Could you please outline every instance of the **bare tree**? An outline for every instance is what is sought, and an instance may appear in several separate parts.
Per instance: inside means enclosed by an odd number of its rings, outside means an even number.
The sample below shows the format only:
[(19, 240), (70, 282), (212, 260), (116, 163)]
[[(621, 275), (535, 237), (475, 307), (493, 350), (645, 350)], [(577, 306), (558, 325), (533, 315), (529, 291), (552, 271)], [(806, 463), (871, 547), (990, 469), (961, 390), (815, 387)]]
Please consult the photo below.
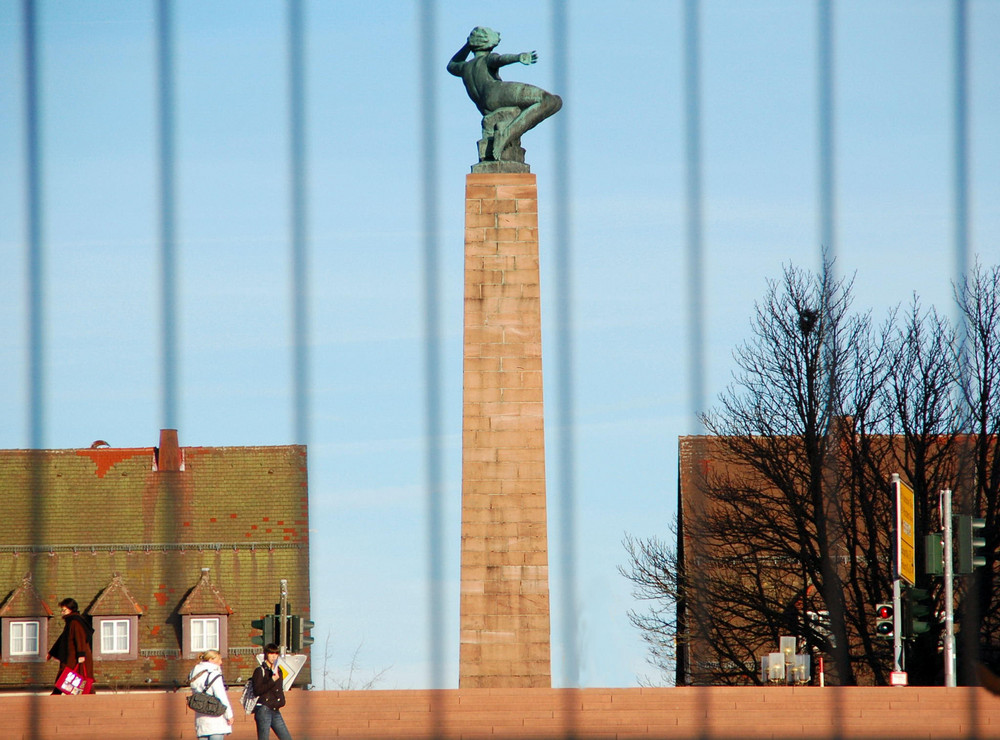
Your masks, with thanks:
[[(672, 677), (677, 667), (677, 636), (686, 632), (677, 628), (678, 603), (682, 590), (678, 581), (679, 572), (677, 551), (666, 542), (654, 537), (647, 540), (641, 540), (626, 535), (623, 543), (629, 558), (629, 568), (619, 567), (619, 572), (633, 582), (634, 587), (633, 596), (647, 604), (645, 611), (630, 610), (628, 616), (633, 625), (639, 629), (649, 649), (648, 662), (665, 677)], [(677, 535), (676, 522), (671, 527), (672, 534)]]
[(986, 541), (984, 566), (976, 571), (971, 586), (973, 598), (966, 601), (962, 616), (963, 645), (967, 653), (975, 651), (995, 667), (1000, 657), (1000, 596), (997, 592), (998, 549), (1000, 545), (1000, 265), (989, 269), (977, 264), (973, 272), (955, 291), (963, 322), (963, 341), (959, 349), (960, 386), (967, 416), (966, 427), (969, 437), (970, 466), (973, 471), (973, 482), (962, 491), (961, 504), (966, 513), (985, 518), (986, 526), (982, 533)]
[[(915, 296), (909, 311), (891, 338), (890, 352), (894, 370), (881, 390), (880, 399), (887, 422), (886, 436), (892, 452), (892, 469), (908, 481), (914, 490), (917, 534), (935, 532), (940, 529), (940, 517), (937, 509), (938, 495), (942, 489), (956, 487), (962, 475), (961, 452), (962, 407), (957, 389), (958, 369), (955, 361), (956, 335), (949, 323), (932, 308), (924, 311)], [(939, 621), (930, 620), (930, 632), (909, 639), (906, 665), (910, 683), (914, 685), (933, 685), (941, 683), (943, 670), (939, 649), (943, 626)], [(932, 591), (937, 612), (943, 611), (943, 592), (941, 581), (924, 574), (921, 567), (916, 586)], [(924, 564), (923, 540), (918, 536), (916, 560)]]
[(339, 677), (330, 670), (329, 663), (332, 654), (330, 642), (332, 631), (328, 631), (324, 644), (322, 679), (322, 689), (326, 691), (328, 680), (332, 683), (335, 689), (342, 690), (370, 690), (376, 688), (391, 668), (391, 666), (368, 672), (367, 677), (361, 678), (362, 669), (360, 664), (359, 657), (365, 640), (361, 641), (352, 653), (350, 661), (346, 664), (347, 672), (346, 677)]
[[(834, 670), (843, 684), (856, 683), (855, 664), (859, 657), (873, 667), (881, 665), (882, 646), (874, 644), (859, 627), (870, 621), (870, 606), (891, 582), (889, 567), (875, 553), (885, 552), (885, 533), (892, 514), (884, 486), (873, 496), (869, 475), (880, 466), (863, 464), (863, 456), (874, 451), (868, 439), (876, 389), (888, 372), (869, 316), (850, 313), (851, 282), (836, 279), (828, 262), (817, 276), (789, 266), (780, 282), (772, 282), (752, 321), (753, 338), (735, 353), (739, 370), (733, 384), (722, 395), (717, 409), (705, 416), (705, 427), (718, 438), (732, 465), (709, 481), (705, 494), (710, 503), (694, 534), (719, 561), (708, 571), (722, 574), (721, 583), (713, 584), (712, 613), (695, 621), (714, 623), (710, 643), (727, 646), (726, 665), (747, 663), (745, 652), (755, 631), (756, 642), (776, 644), (780, 633), (803, 634), (806, 644), (832, 656)], [(803, 611), (829, 615), (820, 630), (787, 606), (792, 596), (783, 584), (797, 584)], [(722, 603), (735, 605), (739, 612), (720, 624), (714, 617)], [(742, 575), (736, 578), (723, 563), (739, 564)], [(753, 652), (746, 678), (757, 676)], [(804, 608), (812, 586), (812, 610)]]
[[(781, 634), (799, 635), (807, 650), (826, 655), (834, 663), (828, 676), (839, 683), (886, 683), (892, 662), (891, 643), (873, 635), (873, 606), (892, 597), (895, 513), (890, 491), (890, 473), (898, 473), (914, 487), (918, 533), (938, 531), (937, 495), (942, 488), (970, 489), (969, 509), (987, 517), (987, 567), (982, 570), (970, 610), (982, 615), (981, 643), (996, 645), (1000, 605), (993, 589), (1000, 509), (1000, 269), (978, 272), (957, 294), (969, 328), (964, 346), (946, 320), (932, 309), (924, 311), (916, 299), (902, 317), (895, 310), (877, 327), (869, 314), (851, 311), (851, 280), (836, 279), (827, 262), (817, 275), (789, 266), (780, 280), (771, 282), (751, 321), (751, 339), (737, 349), (734, 381), (704, 420), (713, 459), (697, 482), (697, 501), (685, 502), (676, 549), (659, 540), (624, 540), (630, 566), (622, 571), (637, 587), (636, 595), (651, 604), (647, 612), (629, 614), (650, 645), (652, 663), (667, 672), (676, 665), (680, 682), (687, 667), (700, 683), (750, 683), (760, 681), (756, 656), (774, 649)], [(939, 682), (942, 661), (938, 652), (939, 624), (929, 634), (910, 642), (910, 671), (915, 683)], [(917, 583), (941, 595), (934, 581), (921, 574)], [(962, 466), (964, 449), (975, 449), (975, 464)], [(691, 645), (693, 666), (685, 667), (683, 647)]]

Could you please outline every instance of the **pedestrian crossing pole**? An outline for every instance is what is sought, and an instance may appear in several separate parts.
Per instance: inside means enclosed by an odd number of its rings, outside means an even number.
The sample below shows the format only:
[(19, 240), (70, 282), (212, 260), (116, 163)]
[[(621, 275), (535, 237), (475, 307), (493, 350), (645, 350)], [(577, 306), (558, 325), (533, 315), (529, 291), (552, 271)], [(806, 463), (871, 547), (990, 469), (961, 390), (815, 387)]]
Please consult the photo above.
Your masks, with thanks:
[(893, 577), (893, 632), (894, 648), (893, 685), (905, 685), (905, 662), (903, 648), (903, 639), (904, 627), (902, 601), (903, 580), (911, 587), (916, 584), (915, 550), (915, 517), (914, 492), (912, 488), (903, 482), (898, 474), (892, 474), (892, 486), (894, 490), (896, 515), (895, 558)]
[(280, 642), (279, 640), (280, 655), (284, 657), (288, 647), (288, 632), (287, 628), (288, 620), (288, 596), (287, 579), (280, 579), (280, 612), (279, 616), (280, 622)]
[(940, 510), (941, 512), (943, 535), (944, 565), (944, 592), (945, 614), (944, 655), (945, 687), (956, 687), (956, 665), (954, 627), (953, 589), (954, 567), (952, 505), (952, 489), (946, 489), (941, 492)]

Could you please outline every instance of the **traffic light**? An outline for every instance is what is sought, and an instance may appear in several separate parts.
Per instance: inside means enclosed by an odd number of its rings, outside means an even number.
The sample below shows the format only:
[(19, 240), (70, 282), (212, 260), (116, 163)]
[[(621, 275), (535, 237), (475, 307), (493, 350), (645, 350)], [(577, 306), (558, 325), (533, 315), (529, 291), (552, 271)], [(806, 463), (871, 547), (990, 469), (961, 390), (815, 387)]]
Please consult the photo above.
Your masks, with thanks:
[(931, 592), (926, 589), (911, 587), (904, 592), (906, 597), (904, 610), (905, 618), (903, 623), (904, 633), (907, 637), (913, 637), (927, 633), (931, 628), (930, 621), (933, 611), (933, 601)]
[(924, 553), (925, 565), (924, 572), (929, 575), (943, 575), (944, 571), (944, 565), (942, 535), (941, 533), (933, 533), (924, 535)]
[(298, 616), (292, 616), (291, 621), (292, 639), (291, 646), (292, 652), (299, 652), (305, 647), (310, 645), (314, 642), (314, 638), (306, 633), (314, 628), (315, 624), (313, 621), (304, 619)]
[(980, 567), (986, 564), (986, 558), (982, 555), (977, 551), (986, 545), (985, 539), (975, 534), (986, 526), (985, 519), (977, 518), (967, 515), (960, 515), (955, 517), (958, 533), (958, 565), (955, 572), (963, 574), (971, 574), (975, 568)]
[(273, 615), (268, 615), (259, 619), (251, 620), (251, 628), (261, 630), (262, 634), (251, 637), (251, 643), (262, 646), (275, 642), (277, 631), (277, 618)]
[[(286, 648), (294, 650), (292, 641), (294, 633), (293, 621), (296, 617), (289, 615), (282, 620), (281, 615), (273, 615), (272, 617), (274, 624), (273, 630), (274, 638), (274, 643)], [(285, 629), (282, 633), (282, 625)]]
[(294, 650), (292, 646), (291, 636), (293, 632), (291, 622), (293, 618), (291, 614), (291, 603), (285, 602), (285, 610), (286, 616), (284, 622), (284, 634), (282, 634), (282, 603), (276, 603), (273, 616), (275, 625), (274, 628), (274, 642), (280, 646)]
[(312, 637), (304, 633), (315, 627), (316, 623), (293, 614), (289, 619), (289, 628), (291, 632), (291, 644), (292, 652), (296, 653), (308, 645), (312, 645), (313, 641)]
[(886, 603), (876, 604), (875, 615), (876, 619), (875, 626), (875, 632), (877, 636), (885, 638), (892, 638), (894, 635), (894, 612), (892, 604)]

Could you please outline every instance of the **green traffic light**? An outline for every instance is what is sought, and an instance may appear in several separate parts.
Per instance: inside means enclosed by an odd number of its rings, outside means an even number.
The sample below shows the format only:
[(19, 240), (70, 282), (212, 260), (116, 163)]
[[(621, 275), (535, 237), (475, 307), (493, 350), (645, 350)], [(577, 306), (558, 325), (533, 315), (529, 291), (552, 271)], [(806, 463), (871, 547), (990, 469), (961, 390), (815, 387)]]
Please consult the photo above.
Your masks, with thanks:
[(304, 619), (296, 615), (291, 615), (289, 619), (290, 638), (289, 643), (292, 652), (298, 652), (303, 648), (312, 644), (314, 640), (311, 636), (306, 633), (316, 625), (313, 621)]
[(931, 627), (930, 620), (933, 614), (933, 597), (931, 591), (922, 588), (908, 587), (905, 593), (904, 613), (906, 618), (904, 620), (904, 633), (909, 637), (921, 635), (930, 631)]
[(985, 519), (973, 517), (969, 515), (960, 515), (955, 517), (958, 539), (958, 564), (955, 572), (963, 574), (970, 574), (974, 572), (975, 568), (985, 566), (986, 558), (980, 553), (980, 549), (986, 546), (986, 540), (977, 533), (986, 526)]
[(278, 631), (277, 624), (279, 619), (274, 615), (268, 615), (259, 619), (251, 620), (251, 628), (262, 631), (262, 635), (251, 636), (251, 643), (257, 645), (263, 646), (275, 642), (275, 637)]
[(314, 621), (302, 619), (300, 625), (300, 647), (307, 646), (313, 644), (314, 638), (306, 633), (312, 630), (315, 625)]
[(925, 557), (925, 573), (929, 575), (944, 575), (943, 535), (940, 533), (932, 533), (924, 535)]

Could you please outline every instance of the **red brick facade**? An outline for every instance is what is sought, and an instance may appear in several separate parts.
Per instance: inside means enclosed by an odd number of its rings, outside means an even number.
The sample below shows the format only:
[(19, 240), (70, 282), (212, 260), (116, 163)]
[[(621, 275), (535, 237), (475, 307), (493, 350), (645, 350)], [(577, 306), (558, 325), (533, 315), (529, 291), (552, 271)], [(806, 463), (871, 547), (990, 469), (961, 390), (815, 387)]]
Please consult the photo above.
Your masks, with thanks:
[[(303, 446), (176, 448), (176, 433), (164, 429), (160, 447), (0, 451), (0, 489), (8, 525), (0, 529), (0, 620), (5, 660), (0, 666), (0, 689), (47, 685), (55, 678), (55, 665), (43, 657), (62, 629), (57, 602), (71, 596), (95, 624), (95, 670), (99, 687), (135, 688), (183, 683), (193, 662), (192, 629), (207, 641), (218, 628), (226, 681), (232, 684), (246, 679), (256, 663), (250, 620), (272, 612), (279, 597), (279, 581), (287, 578), (292, 612), (309, 617), (307, 453)], [(29, 645), (19, 641), (20, 655), (11, 656), (10, 621), (40, 623), (40, 659), (22, 653)], [(101, 621), (113, 622), (107, 628), (110, 652), (101, 652)], [(310, 682), (308, 661), (297, 684)]]

